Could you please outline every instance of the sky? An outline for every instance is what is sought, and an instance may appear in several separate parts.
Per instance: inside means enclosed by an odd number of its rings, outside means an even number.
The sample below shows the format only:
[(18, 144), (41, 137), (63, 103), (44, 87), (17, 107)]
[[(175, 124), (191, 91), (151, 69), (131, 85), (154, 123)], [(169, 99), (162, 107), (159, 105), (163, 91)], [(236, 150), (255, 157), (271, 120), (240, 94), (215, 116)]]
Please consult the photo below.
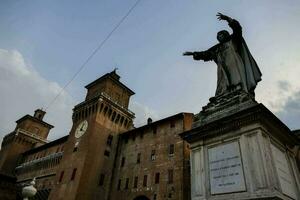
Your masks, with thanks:
[[(84, 100), (86, 93), (84, 86), (117, 67), (122, 82), (137, 93), (131, 98), (130, 109), (136, 113), (135, 126), (140, 126), (146, 123), (146, 119), (150, 117), (156, 120), (182, 112), (198, 113), (201, 109), (215, 93), (217, 75), (215, 62), (194, 61), (189, 57), (182, 57), (184, 51), (198, 51), (205, 50), (217, 43), (216, 35), (219, 30), (225, 29), (231, 31), (226, 22), (216, 20), (217, 11), (239, 20), (243, 28), (243, 35), (251, 52), (258, 64), (263, 75), (256, 89), (256, 100), (262, 103), (292, 129), (300, 129), (300, 42), (300, 1), (296, 0), (229, 0), (223, 1), (201, 0), (141, 0), (132, 12), (91, 60), (59, 97), (48, 109), (44, 120), (55, 126), (48, 137), (50, 141), (68, 134), (72, 125), (71, 118), (73, 107)], [(137, 0), (91, 0), (87, 1), (71, 0), (2, 0), (0, 4), (0, 111), (0, 138), (14, 130), (16, 120), (27, 114), (32, 114), (36, 108), (46, 108), (94, 50), (104, 39)]]

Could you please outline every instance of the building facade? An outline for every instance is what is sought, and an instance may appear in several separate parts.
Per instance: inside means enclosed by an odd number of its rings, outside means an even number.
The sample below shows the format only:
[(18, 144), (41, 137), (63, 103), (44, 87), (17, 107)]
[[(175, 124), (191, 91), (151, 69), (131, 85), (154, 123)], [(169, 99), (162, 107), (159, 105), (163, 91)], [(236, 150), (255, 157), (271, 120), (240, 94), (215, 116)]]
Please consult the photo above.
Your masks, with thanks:
[(140, 199), (172, 199), (181, 200), (189, 199), (190, 184), (189, 177), (189, 145), (180, 138), (179, 134), (190, 129), (193, 121), (193, 114), (187, 113), (180, 113), (155, 122), (149, 119), (147, 125), (137, 128), (133, 126), (134, 113), (128, 109), (130, 97), (135, 93), (120, 82), (120, 76), (114, 71), (104, 75), (86, 86), (87, 92), (85, 100), (74, 107), (73, 112), (73, 125), (68, 135), (51, 142), (46, 140), (50, 130), (53, 126), (43, 121), (45, 112), (38, 109), (33, 116), (27, 115), (17, 121), (16, 129), (11, 133), (5, 136), (2, 143), (0, 154), (0, 173), (11, 176), (16, 178), (16, 185), (20, 187), (26, 184), (35, 177), (38, 191), (35, 199), (95, 199), (99, 200)]

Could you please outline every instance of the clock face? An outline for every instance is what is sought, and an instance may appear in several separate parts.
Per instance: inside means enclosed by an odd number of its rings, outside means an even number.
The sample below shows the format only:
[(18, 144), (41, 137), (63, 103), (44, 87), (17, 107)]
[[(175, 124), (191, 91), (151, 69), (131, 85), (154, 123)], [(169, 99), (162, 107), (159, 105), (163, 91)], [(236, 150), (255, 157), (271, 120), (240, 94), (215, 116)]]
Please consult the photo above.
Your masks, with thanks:
[(88, 127), (88, 123), (87, 120), (85, 120), (81, 122), (76, 129), (75, 133), (75, 137), (77, 138), (80, 138), (86, 131)]

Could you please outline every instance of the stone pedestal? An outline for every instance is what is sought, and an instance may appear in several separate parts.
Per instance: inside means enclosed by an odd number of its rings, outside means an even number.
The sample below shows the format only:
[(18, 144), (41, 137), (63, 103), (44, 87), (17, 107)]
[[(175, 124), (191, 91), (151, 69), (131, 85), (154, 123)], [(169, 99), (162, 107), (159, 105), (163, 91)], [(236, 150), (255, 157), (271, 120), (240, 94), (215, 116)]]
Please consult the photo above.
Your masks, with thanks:
[[(300, 185), (299, 170), (296, 165), (295, 156), (291, 150), (295, 145), (299, 145), (299, 141), (293, 134), (288, 127), (284, 124), (264, 106), (255, 102), (255, 100), (246, 97), (242, 95), (233, 95), (228, 97), (229, 100), (216, 102), (217, 99), (212, 99), (210, 103), (200, 112), (192, 130), (181, 134), (182, 138), (191, 144), (191, 194), (192, 200), (251, 199), (289, 199), (300, 200)], [(230, 101), (230, 97), (236, 103), (234, 104)]]

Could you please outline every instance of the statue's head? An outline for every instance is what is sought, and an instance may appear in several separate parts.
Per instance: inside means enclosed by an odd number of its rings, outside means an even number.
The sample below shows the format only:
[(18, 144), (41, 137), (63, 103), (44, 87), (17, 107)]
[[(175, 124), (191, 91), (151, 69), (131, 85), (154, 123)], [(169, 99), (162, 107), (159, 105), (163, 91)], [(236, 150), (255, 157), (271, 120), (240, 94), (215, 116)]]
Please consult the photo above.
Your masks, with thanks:
[(217, 34), (217, 40), (221, 43), (225, 42), (226, 41), (227, 41), (230, 36), (229, 32), (225, 30), (221, 30), (223, 31), (219, 31)]

